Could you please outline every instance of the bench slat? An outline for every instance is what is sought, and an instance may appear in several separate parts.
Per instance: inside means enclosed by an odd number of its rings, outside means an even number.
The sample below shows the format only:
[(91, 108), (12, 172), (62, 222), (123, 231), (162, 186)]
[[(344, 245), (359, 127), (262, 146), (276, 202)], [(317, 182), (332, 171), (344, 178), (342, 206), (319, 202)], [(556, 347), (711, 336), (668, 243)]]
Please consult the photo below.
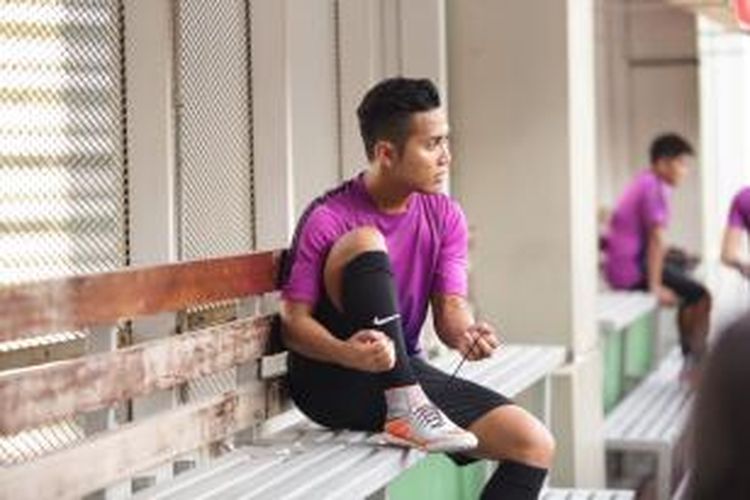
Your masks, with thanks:
[[(326, 483), (305, 491), (305, 495), (299, 495), (305, 498), (324, 498), (328, 500), (347, 500), (358, 497), (362, 498), (370, 495), (382, 488), (382, 486), (416, 463), (426, 455), (422, 452), (417, 450), (400, 450), (396, 448), (386, 450), (384, 449), (359, 462), (348, 470), (347, 474), (332, 478)], [(356, 482), (351, 481), (353, 477), (357, 478)]]
[(170, 388), (194, 378), (227, 369), (261, 356), (270, 333), (271, 316), (243, 319), (206, 329), (147, 342), (119, 350), (0, 374), (0, 432), (8, 434), (46, 422), (112, 405), (116, 402), (147, 394), (155, 390)]
[[(666, 357), (655, 371), (651, 374), (630, 394), (615, 408), (606, 421), (606, 433), (610, 436), (617, 436), (625, 433), (627, 427), (635, 420), (639, 420), (641, 415), (652, 405), (654, 400), (659, 398), (667, 391), (679, 390), (678, 375), (681, 356), (675, 349), (671, 354)], [(634, 415), (639, 417), (634, 420)]]
[(87, 441), (76, 447), (51, 454), (27, 464), (0, 469), (0, 500), (32, 499), (36, 500), (79, 497), (176, 457), (181, 454), (218, 440), (258, 422), (263, 415), (265, 394), (258, 384), (242, 392), (229, 392), (201, 403), (185, 406), (161, 416), (127, 425), (118, 430)]
[[(272, 481), (259, 478), (244, 481), (221, 493), (217, 492), (209, 498), (219, 499), (228, 498), (246, 499), (311, 498), (307, 493), (307, 488), (326, 483), (332, 479), (342, 475), (348, 476), (351, 468), (377, 454), (378, 449), (365, 441), (363, 433), (358, 433), (345, 440), (338, 452), (327, 457), (319, 457), (312, 455), (313, 460), (308, 462), (306, 467), (302, 468), (288, 467), (286, 463), (280, 470), (275, 471)], [(362, 486), (359, 477), (356, 481)]]
[(585, 490), (563, 489), (550, 489), (543, 492), (540, 498), (542, 500), (632, 500), (635, 498), (635, 492), (624, 490)]
[[(336, 433), (328, 431), (321, 432), (315, 431), (304, 435), (302, 440), (291, 441), (295, 445), (290, 449), (289, 443), (266, 447), (261, 445), (250, 448), (240, 448), (228, 456), (239, 456), (241, 459), (232, 463), (229, 467), (213, 464), (205, 468), (210, 472), (198, 470), (189, 472), (175, 481), (145, 491), (136, 498), (147, 498), (153, 500), (165, 500), (182, 498), (187, 487), (190, 500), (210, 498), (217, 494), (224, 494), (227, 490), (244, 481), (262, 482), (264, 478), (276, 478), (285, 471), (302, 469), (317, 460), (322, 460), (331, 455), (336, 455), (347, 448), (344, 443), (336, 442)], [(317, 452), (315, 456), (303, 453), (307, 448), (314, 446)]]
[(599, 294), (597, 300), (597, 320), (600, 328), (606, 331), (619, 331), (633, 322), (640, 317), (656, 309), (658, 305), (655, 297), (649, 293), (633, 291), (621, 292), (610, 291)]
[(55, 279), (22, 285), (0, 287), (0, 342), (52, 332), (75, 330), (90, 326), (111, 324), (121, 320), (162, 312), (175, 311), (201, 304), (272, 292), (275, 288), (279, 252), (263, 252), (254, 254), (139, 268), (130, 268), (114, 272)]

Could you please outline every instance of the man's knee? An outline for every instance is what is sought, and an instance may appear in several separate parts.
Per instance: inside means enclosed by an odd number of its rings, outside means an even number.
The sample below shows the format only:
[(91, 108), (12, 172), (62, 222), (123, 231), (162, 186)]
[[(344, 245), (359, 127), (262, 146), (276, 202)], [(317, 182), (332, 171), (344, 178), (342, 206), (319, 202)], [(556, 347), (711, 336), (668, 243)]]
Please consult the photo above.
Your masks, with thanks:
[[(554, 438), (548, 429), (541, 425), (530, 427), (523, 435), (519, 437), (515, 451), (514, 456), (510, 457), (515, 461), (544, 468), (549, 468), (554, 458), (556, 443)], [(498, 438), (503, 439), (500, 435)]]
[(329, 259), (334, 258), (348, 261), (356, 255), (369, 251), (387, 251), (385, 239), (381, 232), (376, 228), (372, 226), (363, 226), (351, 230), (340, 237), (334, 244), (329, 255)]
[(362, 226), (354, 229), (344, 234), (335, 242), (327, 256), (324, 268), (324, 286), (329, 297), (335, 306), (342, 310), (341, 295), (341, 284), (343, 271), (347, 264), (359, 255), (371, 251), (387, 251), (385, 239), (377, 228), (370, 226)]
[(555, 439), (547, 428), (533, 416), (524, 410), (514, 407), (508, 407), (503, 415), (495, 414), (495, 419), (486, 421), (487, 425), (477, 429), (487, 441), (483, 447), (489, 454), (489, 458), (513, 461), (543, 468), (550, 468), (555, 452)]

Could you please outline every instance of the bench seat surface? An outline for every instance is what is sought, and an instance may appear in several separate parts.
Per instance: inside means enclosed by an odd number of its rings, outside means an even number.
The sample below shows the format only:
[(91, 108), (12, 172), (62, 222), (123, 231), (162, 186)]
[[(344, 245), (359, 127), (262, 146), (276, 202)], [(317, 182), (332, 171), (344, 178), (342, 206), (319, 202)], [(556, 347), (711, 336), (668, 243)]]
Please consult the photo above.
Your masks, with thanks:
[(645, 314), (655, 310), (657, 306), (656, 298), (651, 294), (645, 292), (633, 291), (608, 291), (599, 293), (597, 299), (597, 321), (600, 328), (606, 331), (618, 331), (626, 327)]
[[(241, 447), (206, 466), (184, 473), (173, 480), (142, 492), (142, 498), (175, 499), (214, 498), (282, 499), (305, 498), (347, 499), (364, 497), (377, 491), (405, 470), (425, 456), (423, 452), (380, 445), (378, 436), (360, 432), (342, 431), (334, 432), (319, 427), (300, 416), (299, 411), (280, 417), (287, 420), (287, 428), (248, 446)], [(501, 348), (498, 354), (486, 360), (464, 364), (458, 375), (491, 387), (511, 398), (542, 379), (564, 363), (565, 351), (563, 347), (514, 345)], [(461, 361), (455, 354), (449, 354), (433, 362), (450, 374)]]
[(540, 500), (634, 500), (635, 496), (634, 492), (626, 490), (595, 490), (573, 489), (549, 489), (542, 493)]
[(651, 374), (616, 407), (607, 418), (605, 425), (606, 447), (613, 450), (659, 451), (664, 446), (672, 446), (683, 430), (690, 412), (692, 398), (690, 389), (678, 380), (682, 359), (679, 349), (675, 348), (668, 354), (655, 371)]

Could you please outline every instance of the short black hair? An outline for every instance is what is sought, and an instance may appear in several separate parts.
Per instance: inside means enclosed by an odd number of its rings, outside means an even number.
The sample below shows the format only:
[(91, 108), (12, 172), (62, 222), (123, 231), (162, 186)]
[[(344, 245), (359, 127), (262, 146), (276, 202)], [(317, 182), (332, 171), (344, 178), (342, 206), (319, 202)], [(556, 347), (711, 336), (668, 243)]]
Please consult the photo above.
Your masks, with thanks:
[(374, 147), (378, 140), (386, 140), (394, 142), (400, 153), (408, 137), (411, 117), (413, 113), (433, 110), (441, 105), (440, 97), (437, 88), (429, 79), (414, 79), (398, 77), (383, 80), (370, 89), (363, 98), (357, 110), (360, 130), (368, 160), (372, 160), (374, 156)]
[(650, 161), (653, 164), (662, 159), (670, 159), (678, 157), (682, 155), (693, 155), (694, 151), (693, 147), (686, 139), (679, 135), (674, 133), (666, 133), (656, 137), (651, 144), (650, 149)]

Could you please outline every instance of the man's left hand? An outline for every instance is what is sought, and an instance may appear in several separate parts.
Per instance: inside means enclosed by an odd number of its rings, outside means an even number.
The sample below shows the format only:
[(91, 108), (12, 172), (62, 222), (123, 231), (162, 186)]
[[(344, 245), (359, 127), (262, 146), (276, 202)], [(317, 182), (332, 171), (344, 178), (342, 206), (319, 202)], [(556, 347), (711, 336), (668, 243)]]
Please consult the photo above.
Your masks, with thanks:
[(500, 344), (493, 327), (487, 323), (483, 322), (479, 322), (472, 325), (464, 332), (462, 341), (457, 349), (469, 360), (479, 360), (489, 357)]

